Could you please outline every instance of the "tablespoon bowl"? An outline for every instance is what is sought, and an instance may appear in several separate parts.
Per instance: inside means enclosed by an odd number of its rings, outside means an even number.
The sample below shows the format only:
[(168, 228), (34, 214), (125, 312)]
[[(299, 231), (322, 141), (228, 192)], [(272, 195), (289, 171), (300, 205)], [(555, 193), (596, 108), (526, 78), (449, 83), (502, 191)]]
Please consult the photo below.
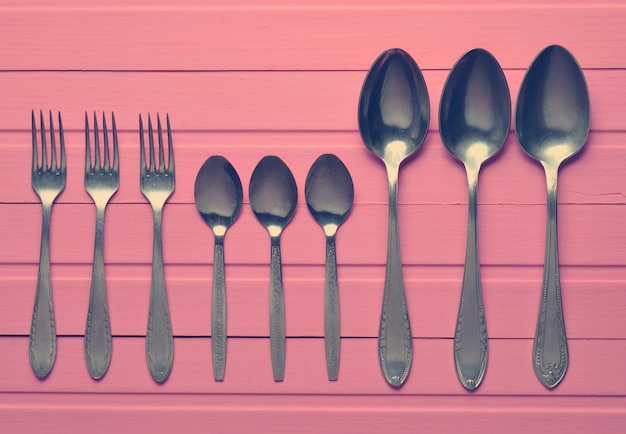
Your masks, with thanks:
[(214, 380), (219, 381), (224, 380), (226, 353), (227, 329), (224, 253), (224, 239), (226, 232), (239, 215), (243, 200), (242, 185), (239, 177), (234, 168), (227, 159), (221, 156), (211, 156), (202, 165), (197, 175), (194, 188), (194, 194), (196, 206), (200, 215), (214, 233), (214, 250), (212, 296), (211, 333)]
[(483, 163), (501, 149), (509, 133), (511, 118), (511, 104), (509, 90), (503, 71), (495, 58), (484, 49), (472, 49), (462, 56), (452, 69), (444, 86), (439, 113), (440, 135), (447, 150), (464, 164), (468, 178), (469, 196), (468, 229), (464, 275), (454, 343), (454, 357), (457, 374), (463, 386), (470, 390), (477, 388), (481, 382), (486, 370), (488, 354), (488, 342), (480, 273), (477, 230), (477, 191), (479, 171)]
[(418, 66), (408, 53), (400, 49), (391, 49), (382, 53), (369, 70), (362, 88), (358, 110), (358, 120), (360, 133), (367, 148), (384, 162), (387, 172), (389, 191), (389, 209), (387, 263), (378, 345), (379, 362), (387, 382), (394, 387), (400, 387), (407, 378), (412, 360), (412, 338), (403, 278), (397, 218), (397, 202), (399, 169), (402, 162), (420, 147), (427, 133), (430, 116), (430, 104), (426, 84)]
[(270, 343), (274, 381), (282, 381), (284, 377), (286, 337), (285, 332), (284, 299), (281, 262), (280, 239), (283, 230), (291, 220), (295, 212), (297, 203), (297, 189), (294, 177), (289, 169), (282, 160), (275, 156), (265, 156), (256, 166), (251, 177), (249, 189), (250, 203), (256, 217), (269, 233), (271, 241), (270, 304)]
[(564, 378), (569, 362), (569, 357), (562, 304), (558, 262), (557, 199), (557, 178), (560, 165), (581, 150), (588, 137), (590, 125), (590, 109), (589, 94), (583, 72), (571, 53), (561, 46), (554, 45), (546, 48), (538, 55), (529, 68), (522, 82), (516, 108), (515, 128), (518, 141), (526, 153), (543, 165), (546, 176), (548, 204), (543, 288), (533, 349), (533, 364), (536, 375), (546, 387), (553, 388)]
[(332, 381), (337, 380), (338, 376), (340, 349), (340, 325), (339, 302), (337, 275), (335, 238), (337, 230), (347, 217), (351, 209), (354, 197), (354, 186), (349, 172), (341, 160), (333, 154), (324, 154), (317, 158), (308, 173), (305, 185), (305, 195), (308, 207), (313, 217), (323, 229), (326, 236), (326, 251), (324, 312), (326, 360), (328, 378)]

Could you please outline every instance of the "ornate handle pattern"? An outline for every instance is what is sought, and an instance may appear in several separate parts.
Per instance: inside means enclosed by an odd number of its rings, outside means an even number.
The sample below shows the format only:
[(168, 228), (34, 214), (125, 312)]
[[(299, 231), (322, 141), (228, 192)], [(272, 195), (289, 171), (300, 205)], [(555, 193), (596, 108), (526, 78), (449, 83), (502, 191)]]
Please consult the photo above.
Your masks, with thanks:
[(396, 387), (401, 386), (408, 376), (412, 360), (412, 338), (404, 285), (398, 233), (397, 210), (398, 168), (395, 168), (395, 176), (392, 168), (388, 167), (389, 183), (389, 218), (387, 263), (379, 337), (379, 361), (385, 377), (389, 384)]
[(337, 274), (335, 236), (326, 236), (326, 255), (325, 278), (324, 316), (325, 320), (325, 344), (328, 379), (333, 382), (338, 379), (339, 362), (340, 352), (340, 316)]
[(274, 380), (277, 382), (283, 381), (285, 365), (286, 329), (285, 324), (284, 297), (282, 278), (280, 243), (280, 238), (277, 236), (271, 238), (271, 262), (270, 285), (270, 341), (272, 365)]
[(30, 362), (35, 375), (40, 378), (46, 377), (52, 369), (56, 355), (56, 329), (51, 290), (50, 262), (49, 249), (49, 229), (51, 209), (52, 204), (42, 203), (42, 231), (39, 268), (35, 299), (29, 342)]
[(469, 204), (467, 245), (465, 267), (461, 298), (454, 341), (454, 359), (458, 376), (464, 387), (471, 390), (477, 388), (482, 380), (486, 369), (488, 354), (488, 345), (486, 324), (482, 294), (477, 235), (477, 202), (476, 198), (477, 184), (477, 170), (469, 185)]
[(106, 284), (104, 270), (103, 247), (104, 207), (96, 206), (96, 224), (93, 266), (88, 314), (85, 334), (84, 351), (88, 370), (93, 379), (99, 379), (103, 377), (110, 364), (112, 348), (112, 341), (110, 323), (107, 303)]
[(226, 300), (225, 285), (224, 248), (223, 242), (225, 237), (217, 236), (215, 238), (212, 295), (212, 321), (211, 328), (212, 350), (212, 357), (214, 377), (215, 381), (223, 381), (225, 372), (227, 332)]
[(163, 268), (161, 223), (162, 209), (154, 209), (154, 235), (151, 292), (146, 340), (146, 354), (150, 372), (155, 381), (162, 382), (166, 380), (170, 373), (173, 362), (173, 337)]
[(567, 341), (561, 296), (558, 259), (556, 173), (552, 175), (547, 170), (548, 190), (548, 211), (546, 237), (546, 248), (542, 294), (533, 351), (533, 363), (535, 372), (540, 381), (548, 388), (553, 388), (561, 381), (565, 374), (568, 366), (568, 352)]

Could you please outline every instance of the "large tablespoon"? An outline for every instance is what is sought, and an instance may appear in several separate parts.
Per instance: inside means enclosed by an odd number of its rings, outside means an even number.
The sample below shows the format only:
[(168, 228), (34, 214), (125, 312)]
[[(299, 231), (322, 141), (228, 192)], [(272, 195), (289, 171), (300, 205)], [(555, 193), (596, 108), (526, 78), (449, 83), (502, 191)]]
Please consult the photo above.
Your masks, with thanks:
[(283, 230), (295, 213), (297, 202), (297, 189), (294, 177), (289, 169), (281, 159), (275, 156), (267, 156), (262, 158), (255, 168), (251, 176), (249, 190), (250, 204), (258, 220), (268, 231), (271, 241), (270, 301), (270, 341), (273, 375), (275, 381), (282, 381), (284, 377), (285, 359), (285, 346), (286, 342), (285, 329), (284, 296), (282, 278), (280, 238)]
[(567, 369), (569, 359), (562, 304), (558, 266), (557, 219), (557, 175), (561, 163), (581, 150), (588, 136), (590, 125), (590, 105), (588, 89), (582, 70), (571, 54), (562, 46), (554, 45), (546, 48), (536, 57), (525, 75), (519, 93), (516, 110), (515, 128), (518, 141), (527, 154), (541, 163), (545, 171), (547, 184), (547, 214), (546, 247), (543, 286), (533, 351), (533, 364), (536, 375), (546, 387), (553, 388), (562, 380)]
[(479, 171), (483, 163), (498, 152), (506, 141), (511, 123), (511, 106), (510, 95), (504, 74), (496, 59), (484, 49), (473, 49), (460, 58), (448, 76), (442, 95), (439, 114), (440, 135), (447, 150), (464, 164), (467, 175), (469, 191), (468, 227), (464, 276), (454, 342), (454, 359), (458, 376), (464, 387), (471, 390), (478, 387), (485, 373), (488, 356), (488, 343), (480, 274), (477, 231), (477, 191)]
[(228, 160), (221, 156), (211, 156), (204, 163), (197, 174), (194, 190), (195, 201), (198, 211), (203, 219), (211, 229), (214, 235), (214, 250), (211, 325), (212, 359), (214, 377), (215, 381), (222, 381), (224, 377), (226, 354), (227, 326), (224, 255), (224, 239), (227, 230), (236, 219), (240, 211), (243, 197), (241, 181), (235, 170)]
[(305, 195), (308, 207), (313, 217), (323, 229), (326, 236), (326, 252), (324, 310), (324, 323), (327, 372), (329, 380), (333, 381), (338, 379), (340, 348), (340, 317), (337, 275), (335, 238), (338, 229), (348, 216), (354, 199), (354, 188), (352, 179), (349, 172), (341, 160), (333, 154), (324, 154), (316, 159), (308, 173), (305, 185)]
[(427, 134), (430, 116), (430, 106), (426, 83), (417, 65), (410, 55), (401, 49), (391, 49), (382, 53), (370, 68), (363, 85), (359, 101), (358, 114), (359, 129), (365, 145), (384, 162), (387, 171), (389, 191), (388, 245), (385, 284), (379, 336), (379, 359), (385, 378), (391, 386), (399, 387), (404, 383), (410, 369), (412, 358), (412, 338), (402, 271), (397, 218), (397, 204), (399, 169), (402, 162), (419, 148)]

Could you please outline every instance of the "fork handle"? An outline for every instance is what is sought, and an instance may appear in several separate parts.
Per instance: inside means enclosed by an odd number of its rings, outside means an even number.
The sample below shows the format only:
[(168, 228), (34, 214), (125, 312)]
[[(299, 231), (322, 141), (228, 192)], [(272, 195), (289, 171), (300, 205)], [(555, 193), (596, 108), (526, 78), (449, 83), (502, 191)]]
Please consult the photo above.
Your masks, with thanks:
[(92, 378), (99, 379), (103, 377), (110, 364), (112, 348), (110, 322), (107, 303), (106, 283), (104, 271), (103, 248), (104, 207), (96, 206), (96, 222), (94, 256), (88, 313), (85, 334), (84, 350), (87, 367)]
[(150, 373), (155, 381), (162, 382), (166, 380), (170, 373), (173, 362), (173, 336), (164, 275), (162, 251), (162, 230), (161, 226), (162, 214), (162, 208), (154, 210), (154, 234), (151, 290), (146, 341), (146, 355)]
[(49, 227), (52, 204), (42, 203), (42, 231), (39, 268), (29, 342), (30, 362), (35, 375), (40, 378), (46, 377), (52, 369), (56, 355), (56, 329), (51, 290), (50, 262), (49, 249)]

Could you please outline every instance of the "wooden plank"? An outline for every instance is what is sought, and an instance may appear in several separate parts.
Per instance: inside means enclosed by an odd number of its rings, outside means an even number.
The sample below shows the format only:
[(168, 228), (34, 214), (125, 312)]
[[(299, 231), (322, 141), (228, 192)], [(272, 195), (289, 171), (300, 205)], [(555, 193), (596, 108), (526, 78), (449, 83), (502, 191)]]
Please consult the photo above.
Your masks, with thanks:
[[(326, 394), (354, 396), (361, 395), (410, 395), (469, 396), (456, 377), (452, 355), (452, 339), (414, 339), (415, 353), (410, 375), (401, 390), (392, 389), (385, 381), (378, 364), (376, 339), (343, 339), (339, 379), (335, 382), (327, 381), (323, 339), (290, 338), (287, 342), (285, 379), (281, 384), (273, 381), (270, 358), (269, 339), (229, 339), (225, 380), (219, 384), (213, 381), (210, 365), (210, 339), (175, 339), (174, 366), (166, 384), (156, 384), (149, 374), (145, 358), (145, 338), (114, 338), (111, 364), (106, 376), (100, 381), (92, 380), (85, 367), (82, 338), (59, 338), (55, 365), (50, 375), (43, 381), (34, 376), (28, 361), (28, 337), (1, 337), (0, 341), (2, 376), (0, 393), (139, 393), (162, 394), (164, 400), (171, 394), (278, 394), (315, 395)], [(626, 355), (626, 340), (569, 340), (570, 366), (567, 375), (556, 390), (548, 390), (536, 379), (531, 363), (532, 339), (490, 340), (489, 364), (483, 383), (473, 396), (612, 396), (623, 397), (626, 381), (618, 372)]]
[[(368, 204), (387, 204), (388, 196), (384, 165), (365, 148), (358, 132), (189, 132), (174, 130), (177, 188), (169, 203), (193, 203), (195, 177), (203, 161), (212, 154), (225, 155), (236, 168), (244, 186), (244, 199), (247, 203), (247, 193), (250, 176), (256, 164), (266, 154), (278, 155), (290, 166), (299, 188), (299, 202), (305, 203), (303, 191), (307, 174), (314, 160), (322, 153), (334, 153), (342, 159), (350, 171), (355, 187), (356, 206)], [(626, 177), (622, 176), (622, 162), (626, 157), (624, 147), (619, 144), (626, 142), (626, 135), (620, 132), (592, 132), (582, 153), (561, 169), (559, 180), (559, 203), (570, 204), (626, 204)], [(399, 204), (467, 204), (467, 182), (463, 167), (445, 149), (437, 132), (432, 131), (413, 159), (406, 162), (401, 172)], [(512, 133), (502, 151), (484, 167), (481, 173), (478, 199), (480, 204), (534, 204), (546, 202), (545, 179), (541, 166), (523, 152)], [(31, 133), (26, 131), (0, 133), (0, 150), (3, 159), (13, 163), (0, 173), (0, 203), (39, 203), (31, 185)], [(139, 159), (137, 130), (119, 133), (120, 153), (120, 188), (111, 203), (145, 203), (139, 188)], [(65, 191), (57, 198), (58, 203), (92, 203), (84, 188), (84, 132), (70, 131), (66, 135), (68, 173)]]
[(391, 430), (399, 433), (414, 432), (415, 427), (431, 432), (443, 432), (447, 429), (469, 433), (500, 432), (526, 434), (529, 429), (543, 432), (551, 425), (571, 434), (604, 433), (619, 432), (626, 420), (625, 401), (623, 397), (602, 398), (566, 397), (469, 396), (449, 397), (400, 395), (351, 397), (327, 395), (302, 397), (297, 395), (199, 395), (195, 394), (171, 395), (164, 402), (159, 394), (57, 394), (34, 393), (10, 394), (0, 394), (0, 425), (6, 432), (39, 433), (89, 432), (94, 433), (131, 432), (135, 429), (144, 429), (156, 432), (174, 432), (182, 429), (187, 433), (204, 433), (208, 430), (233, 433), (255, 432), (260, 426), (273, 432), (296, 431), (306, 433), (317, 433), (321, 423), (328, 427), (328, 432), (381, 432)]
[[(376, 7), (336, 6), (317, 7), (311, 2), (302, 7), (280, 5), (272, 7), (227, 6), (221, 1), (217, 6), (117, 7), (83, 8), (73, 3), (68, 8), (6, 7), (2, 12), (4, 19), (0, 31), (0, 40), (12, 42), (0, 46), (0, 69), (5, 70), (275, 70), (366, 70), (381, 51), (393, 46), (405, 47), (424, 69), (448, 69), (467, 48), (478, 47), (489, 49), (507, 68), (526, 68), (541, 48), (556, 41), (572, 50), (585, 68), (626, 67), (622, 34), (626, 13), (623, 5), (614, 2), (573, 7), (557, 3), (550, 6), (524, 5), (521, 1), (513, 5), (476, 5), (459, 2), (455, 6), (432, 2), (400, 8), (380, 3)], [(137, 32), (137, 23), (150, 23), (149, 31)], [(576, 31), (586, 28), (594, 32)], [(532, 21), (532, 32), (527, 28)]]
[[(560, 260), (563, 265), (626, 265), (626, 255), (621, 248), (626, 240), (626, 232), (621, 224), (626, 216), (626, 208), (618, 205), (564, 205), (559, 206), (560, 220)], [(542, 205), (479, 205), (479, 222), (481, 257), (482, 264), (523, 265), (541, 265), (544, 259), (546, 208)], [(404, 205), (399, 210), (402, 256), (404, 264), (448, 265), (464, 263), (467, 210), (464, 205)], [(141, 264), (151, 263), (152, 239), (151, 207), (147, 204), (109, 205), (105, 223), (105, 261), (109, 263)], [(349, 219), (339, 231), (337, 238), (345, 263), (367, 265), (386, 263), (387, 207), (383, 205), (355, 206)], [(92, 262), (95, 212), (93, 205), (81, 204), (59, 204), (54, 207), (51, 222), (51, 259), (53, 263), (87, 264)], [(207, 261), (206, 247), (211, 245), (212, 235), (193, 205), (173, 204), (165, 207), (163, 222), (164, 260), (166, 264), (201, 264)], [(0, 204), (0, 214), (4, 216), (0, 229), (0, 239), (13, 248), (0, 251), (0, 263), (39, 263), (41, 206), (30, 204)], [(325, 240), (322, 231), (309, 214), (306, 205), (300, 204), (292, 221), (281, 236), (283, 264), (318, 264)], [(244, 207), (240, 217), (227, 234), (228, 261), (235, 264), (265, 264), (269, 259), (269, 235), (259, 223), (249, 207)]]
[[(567, 333), (571, 339), (626, 339), (626, 322), (620, 321), (626, 305), (626, 267), (561, 267), (561, 278)], [(484, 299), (489, 337), (494, 339), (513, 338), (533, 338), (535, 331), (543, 272), (541, 266), (525, 267), (483, 266), (482, 270)], [(420, 338), (452, 338), (457, 317), (463, 266), (404, 266), (404, 274), (413, 335)], [(269, 332), (269, 266), (240, 266), (227, 264), (227, 298), (228, 334), (232, 337), (267, 337)], [(384, 274), (384, 266), (365, 267), (345, 265), (339, 262), (339, 279), (341, 319), (341, 334), (345, 337), (377, 337), (380, 317)], [(190, 266), (179, 265), (166, 268), (168, 295), (174, 334), (178, 336), (210, 337), (211, 295), (211, 265)], [(145, 336), (147, 322), (150, 279), (150, 265), (109, 264), (106, 269), (109, 310), (114, 336)], [(284, 275), (287, 335), (294, 337), (323, 337), (323, 290), (324, 268), (321, 262), (313, 266), (285, 266)], [(52, 267), (54, 303), (58, 335), (84, 335), (89, 295), (91, 269), (89, 265), (56, 265)], [(37, 272), (36, 265), (10, 265), (0, 265), (0, 288), (3, 295), (0, 305), (0, 335), (29, 335)]]
[[(260, 72), (240, 71), (196, 72), (174, 71), (165, 72), (53, 71), (10, 71), (0, 73), (3, 86), (2, 104), (0, 108), (0, 130), (31, 130), (31, 110), (61, 110), (65, 128), (83, 130), (85, 110), (115, 111), (119, 129), (138, 130), (138, 113), (147, 116), (147, 111), (169, 113), (174, 130), (256, 131), (260, 130), (353, 131), (358, 130), (357, 107), (361, 88), (366, 75), (366, 71), (278, 71)], [(593, 130), (624, 130), (624, 125), (620, 114), (624, 95), (621, 84), (626, 73), (623, 69), (586, 69), (585, 75), (589, 88), (592, 107), (591, 126)], [(438, 108), (441, 92), (452, 63), (443, 69), (423, 71), (430, 97), (431, 109), (430, 127), (435, 131), (438, 127)], [(506, 74), (514, 108), (525, 69), (507, 69)]]

